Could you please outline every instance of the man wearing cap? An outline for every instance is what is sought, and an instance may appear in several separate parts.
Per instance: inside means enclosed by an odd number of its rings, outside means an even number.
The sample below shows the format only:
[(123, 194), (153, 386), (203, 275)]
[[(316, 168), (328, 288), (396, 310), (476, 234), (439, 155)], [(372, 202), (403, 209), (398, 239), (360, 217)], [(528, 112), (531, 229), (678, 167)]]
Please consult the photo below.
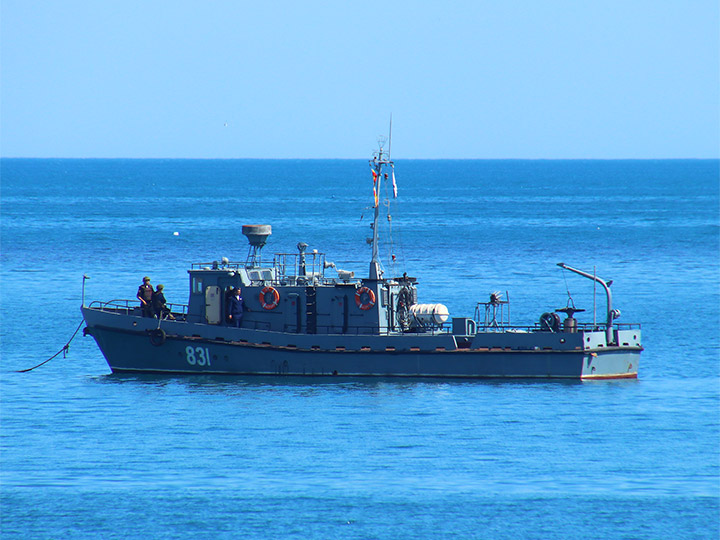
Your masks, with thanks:
[(153, 312), (156, 317), (160, 319), (164, 319), (165, 318), (169, 319), (174, 320), (174, 316), (172, 314), (170, 310), (166, 305), (166, 300), (164, 294), (164, 287), (162, 284), (158, 284), (152, 298), (152, 302)]
[(144, 317), (153, 317), (154, 313), (152, 303), (152, 299), (154, 291), (153, 287), (150, 283), (150, 278), (146, 276), (143, 279), (143, 284), (139, 286), (137, 297), (141, 301), (142, 315)]

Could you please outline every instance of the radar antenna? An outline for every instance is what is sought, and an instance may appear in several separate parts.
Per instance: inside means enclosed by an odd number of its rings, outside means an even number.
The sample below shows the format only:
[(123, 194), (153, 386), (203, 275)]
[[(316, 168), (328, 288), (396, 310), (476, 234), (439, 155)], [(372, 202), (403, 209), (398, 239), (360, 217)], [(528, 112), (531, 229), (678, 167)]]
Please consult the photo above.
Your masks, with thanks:
[(246, 267), (249, 268), (255, 267), (261, 265), (261, 255), (262, 247), (266, 245), (267, 239), (272, 233), (272, 229), (270, 225), (242, 225), (242, 234), (248, 238), (249, 246), (248, 255), (246, 261)]

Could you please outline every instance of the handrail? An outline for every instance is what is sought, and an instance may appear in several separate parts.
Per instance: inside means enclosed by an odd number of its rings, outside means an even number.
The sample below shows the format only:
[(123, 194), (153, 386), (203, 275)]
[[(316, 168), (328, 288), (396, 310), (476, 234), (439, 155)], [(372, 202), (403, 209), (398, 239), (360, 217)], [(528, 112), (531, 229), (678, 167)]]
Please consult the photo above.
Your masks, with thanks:
[[(336, 334), (362, 336), (385, 335), (429, 335), (450, 334), (451, 326), (445, 323), (444, 325), (432, 328), (420, 329), (416, 329), (416, 331), (403, 331), (387, 326), (378, 327), (376, 326), (348, 326), (345, 331), (339, 330), (342, 325), (318, 325), (316, 334)], [(289, 334), (296, 334), (296, 324), (288, 323), (283, 326), (283, 331)], [(300, 334), (304, 335), (308, 335), (303, 328)]]
[[(115, 312), (120, 311), (126, 311), (126, 314), (130, 314), (136, 309), (140, 309), (140, 307), (137, 300), (123, 299), (114, 299), (106, 302), (100, 301), (93, 301), (86, 307), (96, 309), (102, 311), (111, 311)], [(188, 304), (166, 303), (167, 306), (173, 314), (187, 315), (188, 309)]]
[[(277, 269), (277, 279), (304, 277), (307, 275), (325, 279), (324, 272), (328, 267), (325, 263), (326, 254), (322, 252), (313, 251), (302, 253), (275, 253), (271, 264), (248, 265), (247, 262), (233, 261), (224, 261), (196, 262), (191, 263), (191, 270), (225, 270), (236, 271), (241, 269), (248, 270), (267, 268)], [(305, 272), (300, 271), (301, 264), (306, 266)], [(288, 271), (292, 269), (292, 273)]]
[[(477, 328), (478, 332), (486, 332), (490, 331), (495, 332), (514, 331), (537, 332), (550, 332), (546, 328), (542, 327), (538, 322), (533, 325), (486, 325), (478, 324)], [(583, 323), (577, 323), (576, 331), (597, 332), (601, 331), (605, 333), (606, 329), (604, 324)], [(641, 329), (641, 323), (614, 323), (614, 327), (620, 330)], [(566, 333), (561, 330), (556, 333)]]
[(245, 268), (245, 262), (230, 262), (224, 263), (216, 261), (212, 261), (210, 262), (205, 262), (191, 263), (191, 269), (198, 270), (206, 268), (210, 269), (221, 270), (225, 269), (232, 270), (236, 270), (240, 269)]

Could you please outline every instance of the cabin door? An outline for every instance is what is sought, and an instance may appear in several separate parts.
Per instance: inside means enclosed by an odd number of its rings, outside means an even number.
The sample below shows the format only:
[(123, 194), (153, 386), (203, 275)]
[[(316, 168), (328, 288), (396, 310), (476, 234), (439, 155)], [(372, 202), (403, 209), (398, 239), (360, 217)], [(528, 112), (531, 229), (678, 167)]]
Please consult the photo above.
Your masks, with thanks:
[(219, 324), (221, 321), (221, 291), (219, 286), (208, 286), (205, 290), (205, 317), (208, 324)]

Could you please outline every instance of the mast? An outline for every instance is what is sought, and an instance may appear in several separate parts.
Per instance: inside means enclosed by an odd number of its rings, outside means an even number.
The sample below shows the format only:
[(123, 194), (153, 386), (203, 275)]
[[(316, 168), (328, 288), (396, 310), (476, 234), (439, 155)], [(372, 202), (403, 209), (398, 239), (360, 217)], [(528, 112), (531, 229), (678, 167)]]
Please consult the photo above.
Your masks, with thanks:
[(372, 245), (372, 258), (370, 264), (369, 275), (369, 279), (374, 280), (379, 280), (381, 275), (378, 243), (379, 235), (378, 229), (379, 223), (380, 189), (382, 181), (383, 172), (383, 166), (388, 166), (392, 167), (393, 163), (390, 159), (389, 153), (385, 153), (384, 146), (386, 141), (385, 137), (380, 137), (378, 142), (379, 146), (379, 151), (373, 154), (373, 158), (369, 163), (373, 174), (374, 188), (374, 215), (372, 227), (373, 232)]

